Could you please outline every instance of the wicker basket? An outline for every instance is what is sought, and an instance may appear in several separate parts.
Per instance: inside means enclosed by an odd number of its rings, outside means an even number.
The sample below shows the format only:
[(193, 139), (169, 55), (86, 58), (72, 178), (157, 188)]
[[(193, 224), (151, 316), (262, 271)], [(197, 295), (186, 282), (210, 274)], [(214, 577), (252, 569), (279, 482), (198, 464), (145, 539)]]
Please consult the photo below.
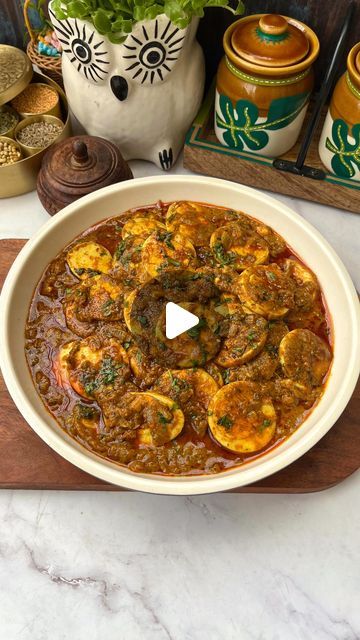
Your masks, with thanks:
[(30, 40), (27, 46), (27, 54), (34, 65), (36, 65), (40, 72), (49, 77), (59, 84), (63, 89), (63, 82), (61, 66), (61, 56), (57, 57), (46, 56), (39, 53), (37, 47), (38, 43), (28, 15), (29, 7), (31, 3), (31, 0), (25, 0), (24, 5), (24, 18), (27, 30), (30, 36)]

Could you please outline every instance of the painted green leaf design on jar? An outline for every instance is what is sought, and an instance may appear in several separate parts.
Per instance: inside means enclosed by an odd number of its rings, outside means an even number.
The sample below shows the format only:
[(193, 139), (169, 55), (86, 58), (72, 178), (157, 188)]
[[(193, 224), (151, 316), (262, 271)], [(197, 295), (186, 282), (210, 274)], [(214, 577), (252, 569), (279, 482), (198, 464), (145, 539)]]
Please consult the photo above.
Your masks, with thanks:
[(326, 138), (326, 148), (334, 154), (331, 163), (333, 172), (340, 177), (351, 178), (355, 175), (357, 169), (360, 170), (360, 124), (357, 124), (352, 127), (351, 136), (354, 142), (349, 141), (350, 132), (347, 124), (342, 119), (337, 119), (333, 121), (332, 130), (332, 140)]
[(252, 102), (245, 100), (238, 100), (235, 107), (226, 95), (220, 95), (219, 104), (219, 110), (216, 114), (216, 124), (221, 129), (225, 129), (223, 135), (224, 141), (228, 146), (239, 150), (243, 150), (245, 144), (249, 150), (260, 150), (265, 148), (269, 141), (269, 136), (267, 132), (281, 129), (287, 126), (295, 119), (305, 106), (308, 100), (309, 93), (303, 93), (297, 95), (273, 100), (270, 105), (266, 121), (258, 123), (259, 115), (258, 107)]

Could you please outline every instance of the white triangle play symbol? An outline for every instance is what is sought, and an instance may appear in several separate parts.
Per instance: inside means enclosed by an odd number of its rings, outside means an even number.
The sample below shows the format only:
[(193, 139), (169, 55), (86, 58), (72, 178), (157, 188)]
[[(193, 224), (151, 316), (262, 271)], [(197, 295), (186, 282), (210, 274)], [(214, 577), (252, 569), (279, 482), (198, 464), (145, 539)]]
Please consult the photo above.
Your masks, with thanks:
[(173, 339), (199, 324), (199, 318), (194, 314), (174, 303), (168, 302), (166, 305), (166, 337), (169, 339)]

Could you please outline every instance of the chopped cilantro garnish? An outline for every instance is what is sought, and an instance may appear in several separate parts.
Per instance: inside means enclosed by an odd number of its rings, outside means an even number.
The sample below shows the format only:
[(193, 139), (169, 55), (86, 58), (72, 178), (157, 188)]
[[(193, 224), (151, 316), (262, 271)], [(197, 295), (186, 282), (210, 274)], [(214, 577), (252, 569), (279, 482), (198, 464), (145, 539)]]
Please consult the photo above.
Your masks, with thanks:
[(268, 427), (271, 425), (272, 421), (269, 419), (264, 419), (262, 423), (258, 428), (258, 431), (261, 433)]
[(177, 392), (180, 388), (180, 382), (179, 378), (175, 377), (172, 373), (173, 372), (169, 371), (169, 375), (171, 382), (171, 387), (177, 390)]
[(95, 408), (91, 406), (85, 405), (79, 402), (76, 406), (81, 416), (81, 417), (89, 419), (94, 417), (97, 412)]
[(181, 389), (182, 390), (188, 389), (191, 385), (185, 380), (183, 380), (173, 375), (171, 371), (169, 371), (170, 381), (171, 379), (171, 384), (172, 390), (173, 388), (176, 393), (179, 393)]
[(223, 245), (220, 241), (219, 241), (215, 243), (214, 248), (214, 252), (215, 256), (219, 263), (223, 265), (227, 265), (232, 264), (235, 260), (236, 257), (234, 253), (230, 252), (226, 252), (226, 251)]
[(88, 396), (92, 396), (94, 392), (98, 387), (99, 386), (96, 380), (90, 380), (84, 384), (84, 388), (86, 393)]
[(242, 347), (234, 347), (232, 351), (235, 355), (241, 355), (246, 351), (246, 347), (244, 346), (240, 346)]
[(265, 346), (265, 350), (273, 357), (277, 357), (278, 353), (278, 347), (275, 345), (269, 343)]
[(147, 326), (148, 325), (148, 321), (146, 317), (142, 315), (139, 315), (138, 318), (139, 323), (143, 326)]
[(219, 335), (219, 334), (221, 327), (219, 322), (216, 322), (214, 326), (213, 331), (215, 335)]
[(221, 371), (221, 373), (224, 384), (228, 384), (229, 383), (230, 375), (230, 369), (225, 369)]
[(117, 246), (114, 255), (115, 258), (118, 259), (121, 257), (126, 247), (126, 243), (125, 240), (121, 240), (119, 244)]
[(159, 423), (165, 425), (171, 423), (171, 418), (167, 418), (165, 415), (160, 412), (158, 412), (158, 415)]
[(76, 274), (76, 275), (80, 276), (86, 274), (90, 277), (101, 274), (100, 273), (100, 271), (87, 268), (78, 268), (74, 270)]
[(260, 300), (265, 301), (270, 300), (272, 296), (270, 292), (266, 290), (263, 290), (259, 292), (259, 296)]
[(102, 362), (100, 370), (98, 376), (99, 382), (105, 385), (112, 384), (118, 375), (118, 369), (123, 365), (119, 364), (115, 364), (111, 357), (105, 357)]
[(227, 415), (225, 415), (218, 419), (217, 423), (227, 429), (231, 428), (233, 424), (233, 420)]
[(200, 318), (200, 319), (197, 325), (188, 330), (187, 329), (187, 334), (192, 338), (196, 340), (198, 339), (201, 331), (206, 325), (206, 322), (204, 318)]
[(131, 345), (131, 341), (125, 341), (123, 344), (124, 349), (127, 351)]
[(114, 302), (112, 299), (110, 299), (103, 303), (102, 308), (102, 312), (105, 317), (112, 315)]
[(169, 265), (177, 267), (180, 267), (181, 265), (182, 264), (178, 261), (173, 259), (174, 258), (169, 257), (168, 256), (166, 260), (168, 264)]
[(170, 232), (158, 232), (156, 238), (160, 241), (164, 242), (167, 247), (171, 249), (175, 249), (174, 245), (173, 245), (171, 240), (172, 238), (172, 233)]

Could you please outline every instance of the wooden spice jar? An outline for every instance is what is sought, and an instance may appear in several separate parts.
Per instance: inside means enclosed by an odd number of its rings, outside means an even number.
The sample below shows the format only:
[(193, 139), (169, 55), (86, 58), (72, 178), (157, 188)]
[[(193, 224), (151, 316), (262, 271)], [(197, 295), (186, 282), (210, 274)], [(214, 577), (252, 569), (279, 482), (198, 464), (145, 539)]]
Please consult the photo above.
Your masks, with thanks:
[(319, 143), (319, 155), (325, 167), (331, 172), (342, 178), (360, 180), (360, 42), (351, 49), (347, 59), (347, 70), (341, 77), (337, 83), (333, 93)]
[(50, 214), (54, 214), (66, 206), (84, 195), (91, 193), (103, 187), (125, 180), (131, 179), (133, 175), (129, 166), (122, 157), (118, 147), (106, 140), (99, 137), (83, 135), (69, 138), (52, 146), (44, 157), (37, 181), (37, 189), (38, 195), (44, 207)]
[(285, 153), (294, 145), (299, 135), (308, 104), (314, 81), (312, 65), (319, 53), (319, 42), (315, 33), (306, 25), (289, 17), (273, 14), (256, 14), (241, 19), (232, 24), (225, 32), (223, 42), (225, 55), (220, 63), (217, 75), (215, 110), (215, 133), (222, 145), (241, 151), (247, 151), (271, 157), (276, 157)]

